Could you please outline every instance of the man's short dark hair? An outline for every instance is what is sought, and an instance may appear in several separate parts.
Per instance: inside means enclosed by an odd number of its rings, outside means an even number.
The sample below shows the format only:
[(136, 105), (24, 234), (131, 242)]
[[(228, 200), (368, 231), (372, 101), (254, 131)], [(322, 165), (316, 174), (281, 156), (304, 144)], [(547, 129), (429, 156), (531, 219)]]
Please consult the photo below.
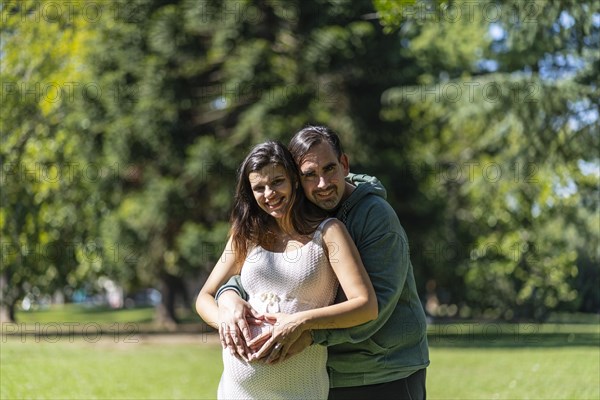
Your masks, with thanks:
[(338, 160), (340, 160), (343, 153), (344, 153), (338, 136), (332, 129), (324, 126), (307, 126), (295, 134), (289, 143), (288, 148), (298, 165), (302, 164), (303, 159), (313, 146), (319, 145), (324, 142), (329, 144), (337, 156)]

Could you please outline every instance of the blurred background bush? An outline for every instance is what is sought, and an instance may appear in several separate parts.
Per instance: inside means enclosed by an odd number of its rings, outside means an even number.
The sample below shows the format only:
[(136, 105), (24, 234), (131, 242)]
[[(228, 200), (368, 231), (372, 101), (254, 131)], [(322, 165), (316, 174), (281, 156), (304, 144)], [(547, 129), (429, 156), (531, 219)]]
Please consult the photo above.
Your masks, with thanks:
[(117, 308), (143, 300), (157, 305), (156, 319), (166, 324), (177, 324), (176, 304), (189, 305), (224, 246), (237, 166), (252, 145), (269, 138), (285, 141), (306, 124), (326, 124), (339, 133), (351, 161), (351, 171), (376, 175), (385, 185), (389, 198), (408, 234), (417, 281), (427, 312), (434, 318), (546, 319), (552, 312), (600, 312), (599, 130), (600, 8), (598, 1), (498, 1), (352, 0), (276, 1), (266, 0), (4, 1), (0, 2), (1, 155), (2, 159), (0, 225), (2, 240), (1, 286), (3, 319), (14, 319), (17, 307), (96, 299)]

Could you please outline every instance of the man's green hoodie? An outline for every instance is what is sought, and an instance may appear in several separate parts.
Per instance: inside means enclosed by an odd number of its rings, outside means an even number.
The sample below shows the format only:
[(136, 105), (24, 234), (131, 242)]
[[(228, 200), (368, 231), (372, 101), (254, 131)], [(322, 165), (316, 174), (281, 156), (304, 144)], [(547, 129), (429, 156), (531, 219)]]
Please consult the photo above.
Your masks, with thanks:
[[(312, 330), (314, 343), (328, 346), (328, 357), (327, 366), (331, 387), (352, 387), (389, 382), (404, 378), (429, 365), (429, 356), (426, 332), (426, 321), (425, 314), (417, 293), (406, 234), (395, 212), (386, 200), (386, 190), (376, 178), (365, 175), (349, 174), (345, 179), (357, 187), (350, 196), (342, 203), (335, 216), (344, 223), (357, 247), (376, 293), (379, 310), (378, 319), (352, 328)], [(234, 289), (247, 300), (247, 296), (243, 289), (237, 276), (220, 288), (216, 297), (225, 290)], [(343, 298), (341, 293), (337, 296)]]
[(353, 328), (342, 329), (316, 330), (312, 331), (314, 342), (328, 346), (328, 360), (327, 365), (331, 387), (360, 386), (388, 382), (404, 378), (430, 364), (426, 332), (426, 317), (417, 293), (406, 234), (395, 212), (386, 200), (386, 190), (376, 178), (363, 175), (350, 174), (346, 179), (357, 187), (341, 205), (335, 217), (344, 223), (357, 247), (375, 290), (380, 311), (377, 319)]

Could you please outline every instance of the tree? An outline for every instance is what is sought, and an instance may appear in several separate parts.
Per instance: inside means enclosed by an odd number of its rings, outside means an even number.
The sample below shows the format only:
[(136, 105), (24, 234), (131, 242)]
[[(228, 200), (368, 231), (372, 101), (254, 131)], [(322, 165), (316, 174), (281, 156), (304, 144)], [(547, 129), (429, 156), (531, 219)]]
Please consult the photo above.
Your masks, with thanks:
[[(434, 230), (430, 224), (424, 232), (432, 243), (446, 244), (432, 251), (437, 257), (423, 260), (431, 277), (437, 279), (449, 302), (462, 305), (462, 316), (475, 315), (543, 318), (556, 308), (576, 309), (592, 292), (577, 285), (577, 275), (589, 269), (589, 260), (598, 260), (598, 226), (590, 221), (597, 220), (598, 172), (598, 75), (591, 71), (598, 67), (599, 7), (597, 2), (534, 1), (530, 2), (450, 2), (438, 5), (427, 1), (405, 2), (376, 1), (378, 8), (389, 30), (401, 29), (405, 35), (406, 51), (421, 69), (414, 85), (391, 88), (384, 94), (384, 117), (407, 127), (413, 152), (403, 168), (426, 198), (440, 209), (423, 213), (425, 218), (432, 216), (439, 224)], [(598, 282), (597, 271), (592, 278)]]
[[(469, 2), (316, 0), (312, 2), (153, 0), (90, 3), (67, 1), (61, 2), (3, 2), (2, 11), (2, 162), (3, 303), (12, 304), (30, 287), (46, 292), (85, 284), (101, 275), (116, 280), (129, 291), (148, 285), (162, 285), (163, 303), (158, 317), (169, 326), (176, 322), (175, 301), (186, 279), (208, 273), (225, 243), (237, 166), (252, 145), (269, 138), (285, 141), (307, 123), (327, 124), (340, 133), (354, 172), (372, 173), (381, 179), (410, 239), (418, 285), (435, 280), (441, 302), (458, 306), (444, 315), (543, 316), (555, 309), (597, 310), (598, 255), (597, 200), (598, 90), (598, 6), (592, 2)], [(32, 249), (55, 249), (58, 241), (61, 251), (34, 261)]]
[[(152, 283), (158, 278), (163, 282), (163, 298), (169, 299), (175, 283), (188, 276), (210, 268), (220, 253), (226, 238), (228, 213), (231, 202), (237, 166), (252, 145), (268, 138), (288, 140), (293, 132), (309, 122), (327, 123), (352, 135), (360, 125), (369, 125), (363, 118), (378, 119), (379, 108), (369, 105), (369, 110), (355, 115), (351, 97), (360, 92), (363, 97), (362, 105), (378, 101), (384, 88), (381, 80), (372, 88), (373, 75), (365, 72), (374, 58), (382, 58), (382, 65), (390, 64), (383, 47), (395, 43), (395, 39), (384, 35), (382, 28), (367, 17), (374, 12), (371, 2), (363, 1), (353, 7), (336, 2), (300, 3), (257, 1), (196, 2), (192, 1), (140, 1), (132, 5), (124, 1), (114, 3), (121, 12), (114, 18), (105, 18), (98, 26), (99, 35), (88, 62), (103, 89), (112, 88), (119, 96), (103, 96), (87, 111), (104, 165), (118, 165), (119, 174), (109, 176), (98, 186), (108, 209), (102, 220), (103, 243), (117, 243), (131, 253), (131, 263), (118, 262), (106, 267), (121, 276), (120, 281)], [(177, 320), (172, 304), (164, 304), (164, 318), (169, 323)], [(346, 142), (353, 149), (360, 149), (350, 137)], [(112, 249), (103, 258), (110, 261)]]
[(2, 85), (1, 127), (2, 159), (0, 222), (2, 241), (1, 289), (4, 319), (14, 320), (15, 304), (26, 294), (49, 293), (74, 287), (99, 271), (99, 256), (94, 240), (94, 224), (100, 210), (96, 197), (87, 197), (100, 172), (94, 163), (91, 143), (86, 136), (86, 122), (78, 117), (77, 103), (88, 96), (87, 87), (80, 87), (79, 82), (89, 82), (86, 72), (78, 68), (89, 33), (86, 29), (86, 20), (76, 13), (69, 15), (43, 13), (43, 4), (36, 1), (4, 2), (0, 5), (3, 22), (1, 32), (0, 80)]

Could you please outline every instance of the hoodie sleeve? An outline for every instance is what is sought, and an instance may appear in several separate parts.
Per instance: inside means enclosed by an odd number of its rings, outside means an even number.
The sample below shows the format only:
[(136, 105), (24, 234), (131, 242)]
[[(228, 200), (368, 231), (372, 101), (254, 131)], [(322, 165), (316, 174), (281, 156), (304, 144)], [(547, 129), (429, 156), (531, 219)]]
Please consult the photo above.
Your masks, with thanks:
[(221, 294), (228, 290), (232, 290), (236, 292), (242, 299), (246, 301), (248, 300), (248, 296), (242, 285), (241, 280), (241, 275), (234, 275), (222, 286), (218, 290), (215, 296), (216, 302), (221, 295)]
[(373, 285), (377, 298), (379, 310), (377, 319), (355, 327), (342, 329), (328, 329), (312, 331), (313, 339), (315, 343), (329, 346), (347, 342), (356, 343), (367, 340), (381, 328), (388, 320), (394, 311), (402, 295), (410, 265), (408, 242), (404, 231), (393, 208), (379, 196), (368, 196), (372, 198), (366, 207), (360, 207), (354, 218), (350, 217), (347, 223), (348, 229), (360, 253), (362, 261)]

